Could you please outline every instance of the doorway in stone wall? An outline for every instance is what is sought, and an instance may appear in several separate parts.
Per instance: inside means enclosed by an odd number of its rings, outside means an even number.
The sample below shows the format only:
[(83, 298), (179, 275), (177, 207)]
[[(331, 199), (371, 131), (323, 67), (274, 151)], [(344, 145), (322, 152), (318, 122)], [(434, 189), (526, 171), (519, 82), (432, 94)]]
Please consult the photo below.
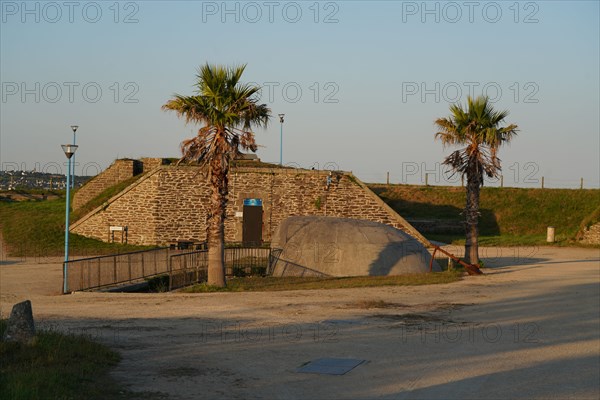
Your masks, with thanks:
[(257, 246), (262, 244), (262, 236), (263, 214), (262, 199), (244, 199), (243, 208), (243, 220), (242, 241), (245, 246)]

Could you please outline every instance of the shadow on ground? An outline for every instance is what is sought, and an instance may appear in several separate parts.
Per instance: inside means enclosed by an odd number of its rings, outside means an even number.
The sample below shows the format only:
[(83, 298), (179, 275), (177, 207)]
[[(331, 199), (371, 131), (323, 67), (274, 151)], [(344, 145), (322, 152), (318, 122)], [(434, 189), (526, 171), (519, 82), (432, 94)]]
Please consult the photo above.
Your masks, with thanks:
[[(547, 281), (556, 286), (540, 295), (522, 295), (498, 301), (469, 306), (453, 304), (418, 313), (403, 305), (366, 311), (357, 307), (356, 312), (342, 320), (310, 320), (310, 310), (300, 322), (283, 324), (279, 320), (291, 317), (282, 310), (248, 310), (248, 316), (243, 318), (227, 317), (228, 312), (211, 308), (194, 318), (177, 318), (158, 316), (150, 319), (96, 320), (51, 319), (44, 322), (58, 329), (87, 334), (119, 350), (124, 359), (114, 372), (114, 376), (130, 385), (132, 389), (164, 392), (176, 398), (192, 398), (201, 391), (204, 398), (257, 398), (432, 399), (503, 398), (534, 399), (559, 398), (597, 398), (599, 393), (598, 325), (597, 303), (600, 296), (597, 283), (571, 284), (549, 277), (521, 283), (520, 293), (535, 293), (540, 282)], [(308, 361), (323, 357), (363, 359), (369, 361), (343, 376), (334, 376), (297, 373), (297, 369)], [(325, 308), (339, 307), (339, 300), (333, 299), (318, 306)], [(190, 296), (189, 301), (202, 301), (203, 296)], [(298, 311), (311, 309), (298, 302)]]

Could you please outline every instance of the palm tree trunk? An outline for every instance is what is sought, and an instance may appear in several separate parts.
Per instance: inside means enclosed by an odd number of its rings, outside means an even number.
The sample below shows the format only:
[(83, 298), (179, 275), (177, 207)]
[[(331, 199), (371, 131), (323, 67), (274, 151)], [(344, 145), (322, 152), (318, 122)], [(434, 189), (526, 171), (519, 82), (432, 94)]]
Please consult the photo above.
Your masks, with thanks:
[(228, 187), (228, 169), (225, 161), (225, 157), (217, 156), (210, 160), (210, 181), (212, 193), (210, 199), (210, 212), (208, 222), (207, 238), (208, 244), (208, 284), (220, 287), (226, 287), (225, 273), (224, 246), (224, 223), (227, 199)]
[(465, 262), (476, 265), (479, 263), (478, 252), (478, 226), (479, 208), (480, 186), (480, 180), (476, 168), (472, 168), (467, 175), (467, 195), (465, 212), (466, 216), (466, 222), (465, 227), (466, 231), (465, 250)]

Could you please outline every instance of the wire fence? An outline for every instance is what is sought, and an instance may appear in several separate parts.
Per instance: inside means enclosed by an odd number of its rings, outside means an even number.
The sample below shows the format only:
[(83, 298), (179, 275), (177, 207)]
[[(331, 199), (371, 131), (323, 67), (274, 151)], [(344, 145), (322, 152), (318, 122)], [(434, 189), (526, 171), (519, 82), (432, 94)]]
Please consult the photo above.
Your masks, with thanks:
[[(414, 169), (395, 171), (380, 172), (362, 171), (353, 171), (362, 181), (377, 184), (397, 184), (431, 186), (465, 186), (466, 180), (457, 175), (451, 176), (442, 169), (425, 169), (418, 166)], [(597, 179), (581, 177), (573, 179), (569, 179), (545, 176), (537, 174), (533, 175), (525, 171), (520, 176), (510, 171), (506, 171), (505, 173), (497, 178), (484, 178), (484, 187), (538, 188), (543, 189), (600, 189), (600, 181)]]

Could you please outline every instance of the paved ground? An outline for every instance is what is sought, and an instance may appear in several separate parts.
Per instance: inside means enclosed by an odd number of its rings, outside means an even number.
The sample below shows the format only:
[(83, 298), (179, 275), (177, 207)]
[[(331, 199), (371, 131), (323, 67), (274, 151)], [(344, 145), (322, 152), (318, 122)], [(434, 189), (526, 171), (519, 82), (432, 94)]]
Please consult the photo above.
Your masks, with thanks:
[[(271, 399), (594, 399), (600, 398), (600, 249), (521, 248), (482, 250), (491, 259), (485, 277), (468, 277), (456, 284), (409, 287), (263, 293), (171, 294), (116, 294), (82, 293), (60, 296), (62, 271), (58, 258), (44, 265), (3, 259), (0, 268), (0, 311), (5, 318), (15, 302), (31, 298), (38, 326), (91, 335), (119, 351), (124, 358), (113, 374), (133, 391), (155, 392), (155, 398), (184, 399), (206, 398)], [(368, 361), (345, 375), (335, 376), (296, 373), (297, 369), (308, 361), (326, 357), (363, 359)], [(364, 308), (371, 300), (392, 303), (387, 308)]]

